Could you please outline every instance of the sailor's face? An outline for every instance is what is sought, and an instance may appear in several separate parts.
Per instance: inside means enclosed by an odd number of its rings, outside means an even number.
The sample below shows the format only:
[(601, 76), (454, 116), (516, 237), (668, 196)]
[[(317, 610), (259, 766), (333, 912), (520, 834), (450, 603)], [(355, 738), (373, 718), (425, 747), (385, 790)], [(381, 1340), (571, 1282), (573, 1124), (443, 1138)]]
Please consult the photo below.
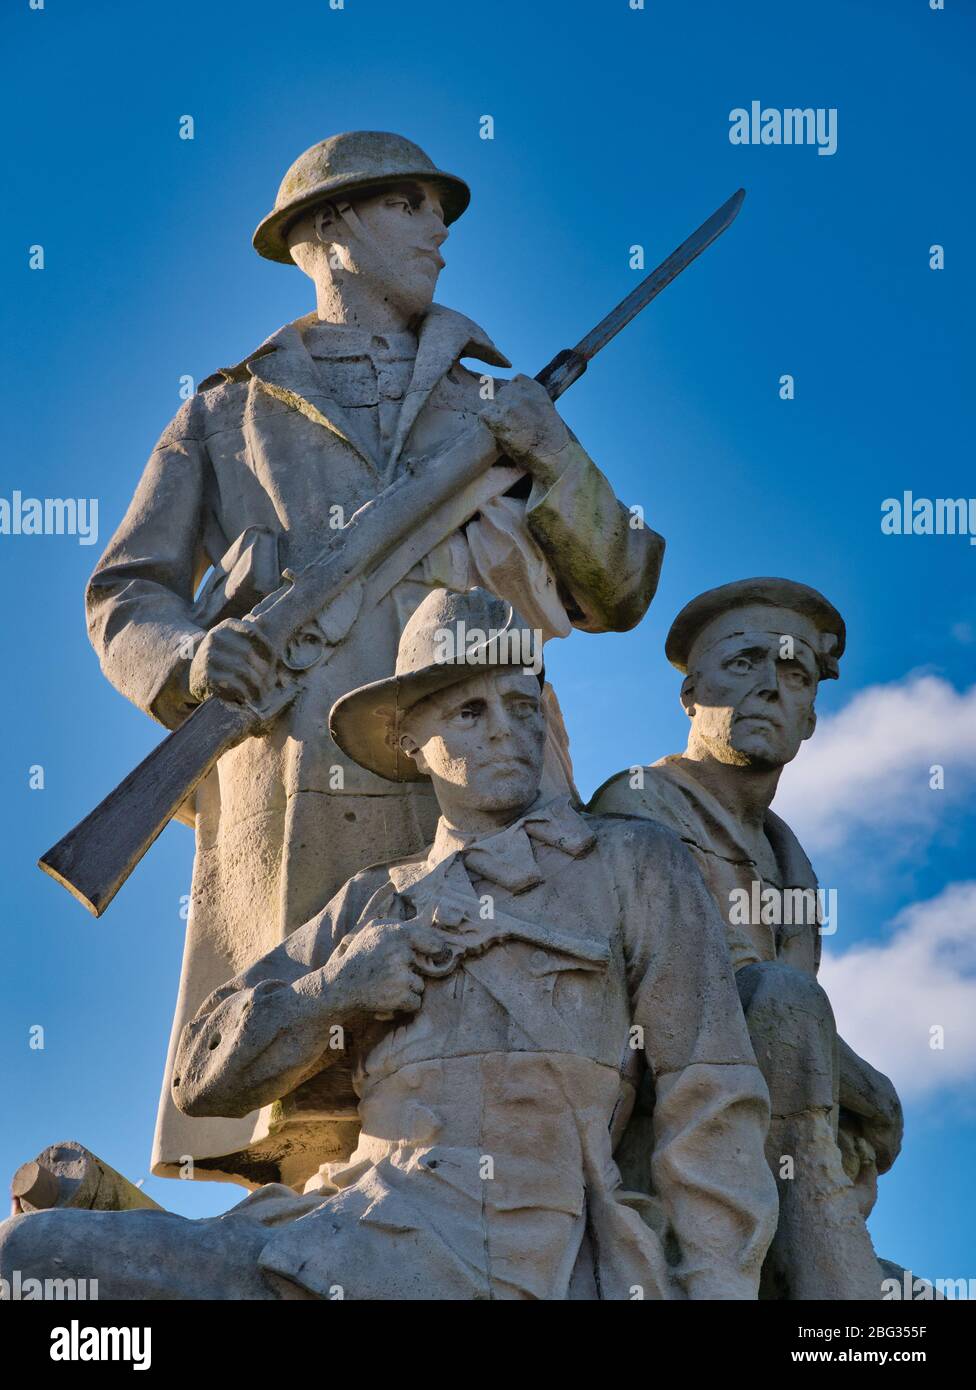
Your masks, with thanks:
[(803, 740), (810, 737), (815, 727), (814, 704), (819, 678), (814, 656), (808, 645), (789, 633), (788, 615), (784, 614), (783, 633), (756, 629), (724, 637), (701, 654), (695, 661), (690, 710), (694, 737), (723, 762), (762, 768), (781, 767), (794, 758)]
[(439, 795), (446, 788), (452, 807), (491, 812), (519, 811), (536, 799), (541, 779), (545, 733), (539, 681), (534, 675), (497, 667), (431, 697), (410, 714), (406, 729), (417, 765), (430, 776)]
[[(432, 302), (439, 274), (445, 263), (440, 248), (448, 236), (438, 190), (432, 183), (410, 182), (390, 186), (374, 196), (356, 200), (352, 207), (360, 226), (347, 244), (355, 272), (367, 278), (379, 293), (413, 315), (424, 314)], [(327, 240), (330, 228), (324, 225), (321, 232)]]

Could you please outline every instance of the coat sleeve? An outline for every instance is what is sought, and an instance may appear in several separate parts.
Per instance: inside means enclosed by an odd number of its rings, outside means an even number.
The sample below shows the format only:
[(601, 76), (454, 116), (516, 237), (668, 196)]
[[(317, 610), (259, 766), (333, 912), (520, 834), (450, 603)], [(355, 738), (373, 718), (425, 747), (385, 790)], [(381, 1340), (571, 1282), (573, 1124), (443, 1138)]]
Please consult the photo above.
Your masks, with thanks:
[(195, 590), (209, 563), (204, 547), (204, 509), (209, 466), (200, 424), (198, 395), (185, 404), (154, 448), (127, 512), (94, 571), (85, 595), (88, 631), (106, 677), (125, 696), (168, 728), (176, 727), (193, 708), (186, 683), (192, 656), (206, 632), (193, 621), (192, 606)]
[(563, 454), (565, 462), (557, 480), (547, 488), (533, 481), (526, 512), (528, 527), (556, 575), (565, 607), (574, 626), (590, 632), (629, 630), (641, 620), (656, 592), (665, 545), (663, 538), (640, 521), (617, 499), (611, 486), (572, 434)]
[(769, 1093), (754, 1057), (725, 944), (723, 924), (702, 877), (687, 848), (668, 830), (648, 823), (619, 822), (618, 840), (634, 848), (619, 864), (633, 1022), (642, 1029), (645, 1055), (655, 1084), (652, 1173), (655, 1191), (664, 1205), (681, 1254), (675, 1275), (692, 1299), (753, 1299), (757, 1297), (761, 1264), (776, 1228), (778, 1209), (776, 1187), (764, 1151), (769, 1119)]
[(366, 902), (388, 881), (384, 870), (367, 870), (351, 879), (317, 915), (245, 971), (212, 993), (183, 1030), (173, 1070), (173, 1099), (180, 1111), (191, 1116), (241, 1117), (291, 1092), (296, 1086), (345, 1057), (345, 1031), (333, 1032), (336, 1020), (329, 1017), (328, 985), (317, 978), (339, 941), (355, 928)]

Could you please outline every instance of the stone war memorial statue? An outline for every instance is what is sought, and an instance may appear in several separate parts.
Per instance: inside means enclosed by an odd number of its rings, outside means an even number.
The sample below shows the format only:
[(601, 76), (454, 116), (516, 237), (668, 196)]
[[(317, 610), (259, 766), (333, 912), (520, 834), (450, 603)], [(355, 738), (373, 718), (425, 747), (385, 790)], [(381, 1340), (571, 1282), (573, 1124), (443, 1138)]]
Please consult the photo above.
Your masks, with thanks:
[[(285, 1100), (235, 1120), (186, 1118), (169, 1098), (174, 1053), (184, 1025), (210, 993), (308, 921), (365, 862), (418, 850), (432, 835), (438, 808), (425, 781), (389, 782), (349, 759), (327, 734), (328, 712), (338, 696), (389, 671), (405, 623), (431, 589), (481, 586), (513, 603), (542, 638), (632, 629), (655, 593), (665, 543), (644, 521), (643, 507), (625, 507), (552, 406), (598, 351), (732, 222), (744, 195), (736, 194), (574, 348), (561, 351), (538, 376), (500, 381), (460, 365), (463, 357), (506, 368), (510, 364), (477, 323), (433, 301), (449, 228), (469, 204), (469, 188), (401, 135), (356, 131), (321, 141), (294, 161), (253, 241), (262, 257), (302, 269), (316, 287), (315, 311), (277, 331), (239, 363), (204, 379), (164, 433), (87, 589), (88, 625), (104, 671), (118, 690), (175, 733), (40, 863), (98, 915), (166, 822), (176, 816), (195, 826), (196, 843), (183, 967), (157, 1123), (151, 1170), (157, 1175), (300, 1184), (325, 1160), (346, 1153), (353, 1131), (329, 1113), (314, 1077)], [(548, 685), (545, 786), (575, 794), (570, 754), (556, 696)]]
[(171, 818), (195, 827), (196, 846), (183, 967), (153, 1146), (152, 1172), (234, 1182), (252, 1191), (224, 1216), (193, 1221), (165, 1211), (76, 1141), (52, 1144), (13, 1177), (14, 1215), (0, 1226), (0, 1279), (56, 1280), (66, 1266), (109, 1299), (725, 1300), (879, 1299), (883, 1274), (864, 1223), (901, 1140), (901, 1110), (891, 1084), (840, 1040), (817, 974), (823, 915), (787, 910), (818, 898), (815, 875), (795, 837), (769, 808), (782, 770), (813, 731), (817, 681), (836, 674), (846, 635), (838, 612), (815, 590), (783, 580), (748, 580), (704, 593), (679, 614), (667, 642), (693, 726), (686, 754), (612, 777), (583, 809), (557, 697), (544, 676), (548, 640), (636, 628), (656, 591), (665, 542), (615, 492), (554, 408), (598, 352), (733, 222), (745, 194), (737, 192), (589, 332), (536, 375), (501, 380), (461, 364), (511, 365), (479, 325), (433, 301), (448, 230), (468, 206), (468, 187), (400, 135), (361, 131), (325, 139), (295, 160), (253, 242), (262, 257), (301, 269), (315, 284), (316, 308), (201, 384), (164, 433), (87, 590), (88, 629), (108, 679), (170, 732), (155, 750), (39, 863), (98, 916)]
[[(691, 854), (673, 831), (646, 819), (591, 816), (542, 788), (546, 726), (542, 671), (523, 665), (535, 633), (505, 602), (477, 588), (462, 594), (432, 591), (405, 626), (393, 674), (348, 693), (331, 710), (330, 736), (357, 765), (397, 785), (414, 776), (430, 780), (440, 812), (435, 831), (423, 850), (359, 872), (306, 925), (209, 996), (181, 1032), (172, 1080), (174, 1102), (189, 1116), (243, 1116), (292, 1091), (317, 1072), (330, 1080), (333, 1106), (359, 1118), (358, 1146), (346, 1161), (324, 1163), (301, 1195), (276, 1182), (262, 1187), (222, 1217), (194, 1221), (159, 1211), (40, 1211), (0, 1225), (0, 1278), (20, 1268), (43, 1280), (65, 1267), (97, 1286), (101, 1298), (753, 1300), (777, 1216), (776, 1188), (762, 1152), (769, 1118), (766, 1087), (752, 1052), (719, 914)], [(654, 1195), (625, 1191), (612, 1155), (646, 1068), (653, 1077), (655, 1101), (648, 1156)]]
[[(503, 368), (511, 364), (477, 323), (433, 301), (448, 230), (469, 204), (468, 187), (398, 135), (357, 131), (309, 148), (291, 167), (253, 242), (261, 256), (300, 268), (315, 284), (316, 308), (277, 331), (240, 362), (202, 381), (154, 449), (130, 507), (97, 567), (87, 593), (89, 631), (106, 675), (125, 696), (173, 729), (209, 694), (263, 706), (274, 686), (276, 656), (257, 624), (242, 620), (291, 573), (310, 563), (343, 523), (477, 421), (505, 459), (462, 488), (387, 560), (379, 577), (315, 618), (283, 654), (290, 668), (306, 671), (298, 695), (267, 731), (226, 751), (183, 810), (195, 826), (196, 846), (183, 972), (171, 1046), (206, 995), (309, 919), (365, 861), (414, 851), (430, 838), (438, 811), (425, 783), (389, 783), (349, 760), (324, 732), (333, 700), (351, 687), (387, 673), (404, 623), (431, 587), (483, 585), (512, 601), (545, 637), (631, 628), (641, 619), (657, 584), (664, 542), (649, 527), (639, 527), (561, 420), (542, 386), (521, 375), (502, 387), (460, 365), (462, 356)], [(186, 1120), (169, 1101), (170, 1049), (152, 1162), (155, 1174), (176, 1176), (191, 1155), (199, 1177), (300, 1180), (318, 1165), (322, 1143), (343, 1143), (343, 1134), (322, 1121), (314, 1084), (284, 1107), (231, 1121)], [(546, 779), (551, 787), (572, 788), (570, 759), (554, 695), (546, 691), (551, 710)]]
[[(817, 981), (826, 902), (809, 861), (789, 826), (770, 809), (782, 771), (816, 729), (815, 700), (820, 679), (837, 677), (846, 639), (844, 622), (837, 610), (818, 592), (800, 582), (754, 577), (699, 594), (678, 614), (667, 637), (666, 656), (684, 675), (680, 698), (691, 723), (687, 748), (648, 767), (633, 767), (609, 779), (590, 800), (593, 812), (645, 817), (672, 828), (692, 850), (726, 924), (729, 951), (755, 1052), (770, 1090), (772, 1117), (766, 1150), (781, 1193), (779, 1223), (765, 1272), (770, 1297), (801, 1299), (876, 1299), (883, 1276), (864, 1222), (875, 1202), (878, 1175), (891, 1167), (901, 1146), (901, 1106), (891, 1083), (838, 1037), (829, 1000)], [(642, 1127), (640, 1114), (634, 1120), (634, 1161), (640, 1171)]]

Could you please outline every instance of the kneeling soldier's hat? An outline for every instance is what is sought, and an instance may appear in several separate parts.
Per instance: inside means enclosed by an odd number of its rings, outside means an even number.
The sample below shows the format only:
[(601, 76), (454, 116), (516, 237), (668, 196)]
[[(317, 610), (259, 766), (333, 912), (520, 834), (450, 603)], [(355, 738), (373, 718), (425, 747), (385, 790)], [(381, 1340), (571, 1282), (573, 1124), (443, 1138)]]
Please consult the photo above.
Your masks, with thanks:
[(487, 668), (532, 669), (543, 685), (541, 637), (530, 628), (511, 605), (478, 587), (462, 593), (441, 589), (432, 590), (409, 619), (400, 638), (394, 676), (356, 688), (335, 702), (329, 715), (329, 730), (336, 744), (358, 764), (393, 782), (428, 780), (398, 746), (404, 715), (424, 698), (467, 680)]
[(822, 594), (809, 586), (782, 578), (760, 577), (733, 582), (707, 591), (690, 601), (676, 617), (667, 636), (665, 650), (667, 658), (681, 672), (686, 673), (695, 654), (716, 641), (741, 629), (741, 609), (787, 610), (795, 619), (790, 631), (813, 648), (822, 678), (835, 678), (839, 675), (838, 660), (845, 650), (846, 632), (844, 619)]
[(470, 191), (464, 180), (438, 169), (426, 154), (412, 142), (394, 133), (359, 131), (332, 136), (306, 150), (291, 166), (282, 180), (272, 212), (263, 219), (254, 233), (253, 246), (265, 258), (292, 265), (286, 236), (291, 226), (316, 204), (330, 201), (341, 195), (369, 196), (387, 185), (405, 181), (425, 181), (438, 185), (446, 225), (461, 216), (470, 201)]

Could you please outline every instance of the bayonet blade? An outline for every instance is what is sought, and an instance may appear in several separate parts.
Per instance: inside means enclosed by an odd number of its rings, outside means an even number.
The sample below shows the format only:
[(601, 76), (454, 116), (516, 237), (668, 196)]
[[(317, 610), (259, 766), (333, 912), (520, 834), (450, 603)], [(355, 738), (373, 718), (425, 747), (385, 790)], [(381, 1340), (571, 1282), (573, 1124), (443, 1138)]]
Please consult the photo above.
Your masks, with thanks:
[(573, 349), (588, 362), (598, 352), (729, 227), (737, 215), (745, 196), (745, 189), (740, 189), (694, 232), (663, 262), (654, 270), (589, 333)]
[(554, 400), (584, 372), (590, 360), (616, 336), (623, 328), (728, 228), (737, 216), (745, 196), (745, 189), (739, 189), (586, 335), (572, 348), (562, 352), (536, 376)]

